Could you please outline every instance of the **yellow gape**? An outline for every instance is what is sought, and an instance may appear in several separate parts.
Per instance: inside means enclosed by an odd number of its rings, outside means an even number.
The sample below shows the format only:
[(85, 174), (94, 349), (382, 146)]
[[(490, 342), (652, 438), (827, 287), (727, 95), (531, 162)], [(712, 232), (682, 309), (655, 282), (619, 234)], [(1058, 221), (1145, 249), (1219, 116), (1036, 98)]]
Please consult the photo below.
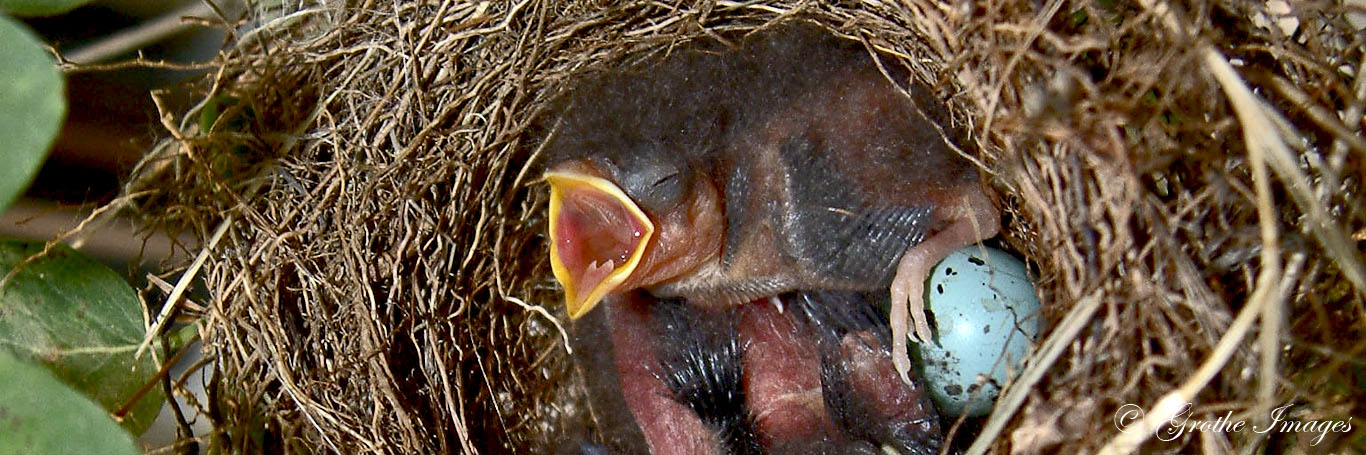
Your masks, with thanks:
[(550, 172), (545, 177), (551, 186), (550, 211), (551, 264), (554, 274), (565, 290), (565, 303), (570, 318), (578, 318), (596, 306), (604, 296), (616, 290), (636, 269), (654, 232), (654, 224), (622, 190), (609, 181), (601, 178), (571, 172)]

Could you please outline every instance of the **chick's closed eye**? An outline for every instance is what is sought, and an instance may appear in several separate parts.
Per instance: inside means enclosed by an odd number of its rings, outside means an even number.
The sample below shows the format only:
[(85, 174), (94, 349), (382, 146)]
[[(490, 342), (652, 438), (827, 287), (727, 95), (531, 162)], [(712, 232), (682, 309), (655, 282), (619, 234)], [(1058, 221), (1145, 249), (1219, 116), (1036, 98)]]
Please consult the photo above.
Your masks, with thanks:
[[(927, 341), (933, 337), (923, 305), (923, 283), (933, 265), (955, 249), (994, 235), (999, 229), (999, 213), (980, 181), (975, 167), (961, 154), (951, 129), (941, 124), (945, 110), (923, 86), (913, 83), (908, 69), (883, 55), (881, 65), (861, 43), (836, 37), (822, 27), (795, 21), (740, 40), (736, 49), (679, 50), (655, 64), (593, 75), (567, 93), (559, 119), (560, 131), (546, 146), (552, 192), (551, 207), (597, 207), (565, 199), (578, 197), (623, 208), (599, 210), (612, 216), (584, 217), (571, 212), (551, 213), (550, 226), (556, 247), (551, 253), (572, 318), (590, 314), (600, 302), (610, 308), (630, 301), (639, 315), (651, 299), (666, 299), (700, 311), (736, 311), (775, 324), (782, 319), (754, 308), (790, 293), (855, 292), (891, 304), (886, 324), (891, 342), (865, 354), (853, 349), (846, 359), (877, 359), (848, 376), (851, 384), (895, 370), (906, 390), (913, 389), (907, 353), (908, 335)], [(749, 391), (744, 402), (748, 411), (808, 414), (811, 422), (830, 422), (827, 410), (813, 402), (783, 401), (820, 388), (783, 386), (793, 377), (819, 378), (830, 361), (808, 355), (787, 355), (810, 343), (788, 339), (822, 335), (793, 328), (754, 332), (741, 326), (740, 335), (756, 341), (740, 357), (773, 361), (746, 362), (742, 383), (777, 377), (774, 387)], [(785, 440), (787, 432), (761, 424), (756, 427), (765, 450), (817, 450), (829, 441)], [(668, 423), (652, 417), (639, 422), (653, 453), (681, 453), (661, 451)], [(639, 415), (651, 415), (643, 407), (677, 408), (653, 399), (630, 405)], [(821, 302), (837, 311), (863, 311), (842, 298)], [(614, 260), (606, 270), (597, 258), (616, 257), (628, 250), (637, 258), (622, 264)], [(862, 407), (877, 415), (894, 406), (871, 399)], [(651, 330), (622, 326), (613, 329), (649, 334)], [(848, 448), (864, 446), (860, 436), (851, 436)], [(629, 390), (658, 388), (652, 385), (623, 384)], [(578, 255), (572, 262), (555, 256), (563, 251)], [(685, 437), (689, 441), (717, 441), (714, 436)], [(631, 235), (648, 223), (651, 235)]]

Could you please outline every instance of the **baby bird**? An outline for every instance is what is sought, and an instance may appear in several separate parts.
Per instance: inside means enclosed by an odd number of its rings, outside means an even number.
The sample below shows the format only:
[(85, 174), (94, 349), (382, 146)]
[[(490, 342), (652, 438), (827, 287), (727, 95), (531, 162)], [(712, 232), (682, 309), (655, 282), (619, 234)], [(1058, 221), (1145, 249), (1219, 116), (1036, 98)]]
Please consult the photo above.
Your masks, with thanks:
[(935, 412), (922, 388), (897, 380), (887, 347), (888, 332), (884, 313), (863, 294), (846, 292), (789, 293), (778, 297), (787, 309), (779, 313), (777, 305), (755, 304), (699, 309), (682, 300), (658, 300), (641, 291), (611, 295), (596, 309), (573, 325), (576, 362), (585, 377), (599, 430), (596, 443), (586, 443), (581, 436), (567, 441), (562, 454), (743, 455), (756, 454), (875, 454), (930, 455), (938, 452), (942, 437)]
[[(951, 251), (997, 234), (1000, 214), (980, 184), (977, 169), (948, 142), (943, 109), (914, 84), (904, 90), (890, 82), (863, 47), (801, 22), (745, 42), (741, 48), (720, 53), (686, 52), (645, 71), (610, 74), (591, 80), (569, 94), (557, 132), (547, 145), (552, 269), (565, 290), (565, 303), (572, 319), (583, 315), (609, 294), (643, 287), (657, 297), (682, 297), (712, 305), (734, 305), (794, 290), (889, 290), (894, 361), (904, 379), (909, 368), (905, 341), (914, 320), (916, 338), (928, 342), (932, 336), (923, 305), (923, 286), (930, 269)], [(895, 80), (906, 80), (894, 65), (884, 65)]]
[[(689, 312), (736, 312), (737, 355), (702, 350), (714, 359), (739, 358), (738, 382), (805, 376), (864, 356), (856, 347), (815, 360), (787, 357), (804, 351), (796, 341), (771, 342), (755, 324), (781, 324), (783, 319), (753, 307), (787, 294), (862, 293), (889, 300), (890, 366), (905, 388), (912, 388), (906, 338), (931, 341), (932, 333), (923, 303), (923, 284), (931, 268), (951, 251), (997, 234), (1000, 215), (969, 160), (953, 145), (944, 107), (921, 87), (908, 83), (908, 72), (888, 61), (880, 66), (867, 49), (810, 23), (794, 21), (748, 37), (735, 48), (683, 50), (651, 66), (598, 75), (578, 84), (561, 99), (560, 114), (545, 145), (550, 192), (550, 258), (555, 277), (563, 285), (569, 317), (580, 319), (606, 299), (619, 307), (602, 322), (609, 338), (635, 346), (655, 346), (664, 334), (651, 329), (649, 305), (667, 301)], [(658, 414), (678, 419), (677, 425), (717, 426), (679, 395), (679, 387), (657, 384), (658, 370), (648, 374), (627, 368), (620, 379), (626, 394), (638, 387), (648, 399), (626, 401), (633, 411), (689, 409)], [(766, 413), (765, 403), (787, 389), (743, 388), (748, 412)], [(653, 351), (621, 354), (645, 365), (670, 364)], [(726, 438), (684, 431), (699, 444), (719, 451)], [(829, 333), (780, 327), (771, 332), (787, 337), (822, 337)], [(838, 313), (849, 298), (809, 300)], [(854, 345), (884, 347), (846, 330)], [(881, 371), (882, 363), (875, 361), (854, 372)], [(868, 398), (875, 412), (888, 407)], [(651, 401), (658, 389), (667, 391), (662, 400)], [(843, 391), (861, 393), (866, 385)]]

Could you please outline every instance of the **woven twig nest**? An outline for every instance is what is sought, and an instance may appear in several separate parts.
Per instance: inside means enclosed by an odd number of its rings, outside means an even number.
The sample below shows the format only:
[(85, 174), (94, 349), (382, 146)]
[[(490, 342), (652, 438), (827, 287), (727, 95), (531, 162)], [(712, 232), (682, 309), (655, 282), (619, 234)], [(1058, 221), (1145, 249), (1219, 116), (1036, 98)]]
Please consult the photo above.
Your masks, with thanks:
[[(497, 2), (387, 2), (371, 0), (253, 11), (222, 58), (222, 69), (190, 88), (225, 111), (200, 123), (205, 105), (165, 115), (172, 138), (151, 153), (127, 185), (136, 210), (155, 225), (193, 229), (204, 241), (207, 261), (200, 273), (209, 297), (198, 320), (217, 377), (201, 410), (219, 427), (213, 444), (232, 451), (280, 453), (545, 453), (563, 431), (592, 431), (560, 328), (563, 310), (546, 259), (544, 192), (536, 167), (539, 124), (550, 101), (580, 75), (649, 61), (696, 40), (732, 42), (753, 30), (799, 16), (906, 62), (948, 104), (981, 153), (977, 161), (1006, 206), (1002, 243), (1025, 257), (1036, 277), (1054, 357), (1033, 359), (1043, 375), (1011, 387), (1024, 401), (1003, 413), (1005, 427), (972, 422), (953, 433), (955, 451), (979, 436), (997, 453), (1093, 452), (1123, 436), (1112, 417), (1127, 403), (1149, 409), (1170, 391), (1191, 390), (1191, 419), (1212, 419), (1227, 412), (1250, 421), (1285, 403), (1300, 420), (1342, 420), (1362, 414), (1364, 315), (1359, 241), (1366, 224), (1362, 201), (1363, 36), (1349, 7), (1330, 3), (1153, 2), (867, 2), (836, 5), (776, 2), (627, 3), (607, 6), (572, 0)], [(1195, 432), (1149, 445), (1166, 451), (1220, 453), (1260, 446), (1307, 446), (1316, 433)], [(1222, 67), (1244, 77), (1266, 103), (1237, 104), (1238, 80), (1220, 79)], [(1210, 377), (1197, 374), (1228, 336), (1230, 359)], [(1359, 436), (1331, 432), (1312, 452), (1362, 444)], [(1239, 338), (1235, 316), (1248, 307), (1261, 316), (1251, 337)]]

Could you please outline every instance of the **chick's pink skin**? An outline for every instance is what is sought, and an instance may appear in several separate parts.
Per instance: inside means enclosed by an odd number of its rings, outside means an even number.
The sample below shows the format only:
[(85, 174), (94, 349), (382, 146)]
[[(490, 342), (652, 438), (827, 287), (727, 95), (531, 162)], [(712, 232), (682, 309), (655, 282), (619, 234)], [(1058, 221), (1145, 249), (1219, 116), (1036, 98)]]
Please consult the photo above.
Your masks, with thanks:
[(608, 324), (612, 327), (611, 339), (623, 396), (653, 455), (724, 455), (718, 436), (686, 405), (675, 400), (667, 386), (660, 380), (655, 369), (659, 364), (652, 347), (660, 341), (652, 330), (649, 307), (654, 302), (636, 293), (624, 293), (607, 297), (600, 310), (607, 311)]

